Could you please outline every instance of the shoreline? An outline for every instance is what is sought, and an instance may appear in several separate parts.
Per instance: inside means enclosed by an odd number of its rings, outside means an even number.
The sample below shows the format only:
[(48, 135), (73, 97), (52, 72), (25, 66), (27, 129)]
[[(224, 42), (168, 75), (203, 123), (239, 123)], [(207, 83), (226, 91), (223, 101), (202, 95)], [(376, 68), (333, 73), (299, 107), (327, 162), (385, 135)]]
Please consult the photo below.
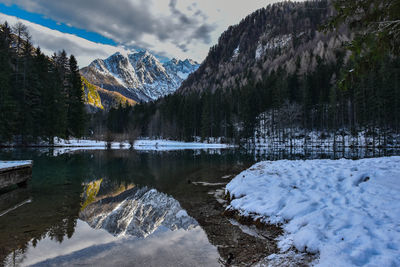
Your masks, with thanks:
[(331, 265), (335, 262), (339, 262), (343, 265), (356, 265), (361, 262), (368, 265), (397, 265), (396, 248), (399, 244), (398, 233), (391, 231), (397, 228), (399, 208), (396, 204), (399, 200), (400, 187), (398, 181), (400, 177), (400, 171), (396, 167), (400, 162), (400, 157), (390, 157), (363, 159), (359, 160), (296, 160), (263, 161), (255, 164), (232, 179), (225, 188), (225, 196), (228, 200), (226, 213), (231, 213), (245, 221), (252, 220), (255, 225), (277, 225), (283, 229), (283, 234), (276, 239), (280, 253), (266, 257), (264, 261), (276, 260), (294, 249), (300, 253), (320, 256), (311, 263), (323, 266)]

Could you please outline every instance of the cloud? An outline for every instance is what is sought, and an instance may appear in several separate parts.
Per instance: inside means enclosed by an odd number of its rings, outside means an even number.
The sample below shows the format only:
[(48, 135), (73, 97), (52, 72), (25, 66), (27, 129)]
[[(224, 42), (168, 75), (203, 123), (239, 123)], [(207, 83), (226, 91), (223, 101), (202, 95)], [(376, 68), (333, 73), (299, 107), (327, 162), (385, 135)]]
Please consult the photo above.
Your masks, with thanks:
[(119, 47), (92, 42), (74, 35), (60, 32), (33, 23), (0, 13), (0, 23), (7, 22), (12, 25), (19, 21), (26, 25), (32, 37), (32, 41), (35, 46), (40, 46), (43, 53), (51, 56), (53, 53), (63, 49), (69, 54), (74, 54), (77, 59), (80, 66), (83, 67), (88, 65), (92, 61), (97, 58), (105, 58), (116, 52), (126, 53), (127, 51), (123, 47)]
[(210, 46), (216, 43), (221, 33), (229, 26), (237, 23), (248, 14), (276, 0), (203, 0), (199, 1), (189, 0), (117, 0), (113, 1), (105, 0), (71, 0), (65, 1), (43, 0), (0, 0), (0, 2), (10, 5), (14, 4), (28, 11), (41, 14), (56, 21), (89, 31), (98, 33), (113, 40), (118, 44), (129, 47), (139, 46), (160, 54), (182, 58), (189, 57), (199, 61), (203, 60), (207, 54)]

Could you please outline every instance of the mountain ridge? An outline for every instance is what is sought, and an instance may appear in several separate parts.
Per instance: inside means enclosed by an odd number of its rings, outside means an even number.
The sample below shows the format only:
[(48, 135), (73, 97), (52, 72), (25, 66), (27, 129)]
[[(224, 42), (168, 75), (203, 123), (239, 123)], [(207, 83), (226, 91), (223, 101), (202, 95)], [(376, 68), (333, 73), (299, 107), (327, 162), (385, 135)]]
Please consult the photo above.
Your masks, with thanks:
[(199, 64), (191, 59), (182, 60), (172, 59), (162, 64), (154, 55), (144, 49), (143, 51), (129, 53), (124, 55), (118, 51), (106, 59), (95, 59), (89, 66), (85, 67), (80, 70), (82, 76), (86, 78), (89, 82), (106, 90), (118, 92), (124, 96), (138, 102), (146, 102), (156, 100), (161, 97), (173, 93), (181, 85), (182, 81), (198, 68)]
[(284, 69), (290, 74), (297, 72), (298, 76), (315, 70), (318, 56), (323, 62), (335, 62), (337, 58), (336, 54), (337, 50), (343, 50), (343, 43), (347, 42), (352, 39), (352, 34), (346, 25), (335, 31), (324, 31), (320, 28), (334, 12), (328, 1), (320, 0), (300, 3), (287, 2), (274, 4), (256, 11), (244, 18), (239, 24), (231, 26), (220, 36), (217, 44), (210, 48), (208, 55), (195, 73), (185, 80), (176, 92), (184, 94), (194, 91), (202, 91), (205, 87), (213, 92), (218, 89), (241, 88), (247, 85), (249, 81), (260, 82), (273, 71), (277, 71), (280, 68)]

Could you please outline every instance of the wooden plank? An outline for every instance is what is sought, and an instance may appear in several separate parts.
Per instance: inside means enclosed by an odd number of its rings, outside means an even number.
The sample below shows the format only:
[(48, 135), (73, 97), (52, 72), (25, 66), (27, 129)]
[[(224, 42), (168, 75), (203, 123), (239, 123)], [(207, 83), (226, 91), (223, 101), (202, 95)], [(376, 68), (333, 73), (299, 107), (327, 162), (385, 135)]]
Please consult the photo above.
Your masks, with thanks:
[(10, 167), (0, 169), (0, 189), (11, 186), (12, 185), (17, 185), (21, 187), (27, 186), (26, 185), (27, 181), (31, 178), (32, 174), (32, 164), (23, 164), (25, 165), (21, 165)]

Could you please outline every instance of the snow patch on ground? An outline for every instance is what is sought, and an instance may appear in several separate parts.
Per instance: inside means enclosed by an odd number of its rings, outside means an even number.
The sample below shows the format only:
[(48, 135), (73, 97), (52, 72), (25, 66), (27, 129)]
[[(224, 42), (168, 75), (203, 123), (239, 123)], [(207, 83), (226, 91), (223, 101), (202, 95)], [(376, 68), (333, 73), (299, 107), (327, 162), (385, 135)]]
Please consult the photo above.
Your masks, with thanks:
[(211, 143), (189, 142), (185, 142), (165, 140), (137, 140), (134, 145), (134, 148), (138, 150), (168, 150), (191, 149), (221, 149), (230, 148), (235, 147), (227, 144), (215, 143)]
[(310, 256), (305, 253), (297, 253), (292, 250), (290, 250), (286, 252), (281, 254), (272, 254), (262, 260), (254, 265), (252, 266), (255, 267), (270, 267), (274, 266), (285, 267), (308, 266), (308, 262), (310, 261)]
[(27, 165), (33, 164), (32, 163), (32, 161), (28, 160), (26, 161), (0, 161), (0, 169), (11, 168)]
[[(227, 144), (215, 143), (186, 142), (175, 141), (165, 140), (136, 140), (133, 147), (136, 150), (157, 150), (161, 151), (168, 150), (196, 149), (223, 149), (235, 147)], [(107, 142), (103, 141), (90, 140), (84, 139), (81, 140), (75, 139), (66, 140), (58, 138), (54, 138), (54, 146), (59, 147), (63, 147), (68, 148), (68, 151), (72, 150), (72, 152), (75, 148), (82, 149), (82, 148), (89, 149), (105, 149), (107, 146)], [(127, 142), (111, 142), (111, 149), (127, 149), (132, 146)]]
[(245, 216), (261, 217), (266, 223), (277, 224), (282, 224), (285, 234), (279, 238), (279, 247), (282, 253), (288, 252), (294, 247), (301, 252), (319, 253), (320, 257), (314, 264), (321, 266), (400, 266), (400, 157), (387, 157), (357, 160), (321, 160), (293, 161), (285, 160), (260, 162), (238, 175), (226, 187), (226, 191), (234, 198), (228, 208), (237, 210)]

